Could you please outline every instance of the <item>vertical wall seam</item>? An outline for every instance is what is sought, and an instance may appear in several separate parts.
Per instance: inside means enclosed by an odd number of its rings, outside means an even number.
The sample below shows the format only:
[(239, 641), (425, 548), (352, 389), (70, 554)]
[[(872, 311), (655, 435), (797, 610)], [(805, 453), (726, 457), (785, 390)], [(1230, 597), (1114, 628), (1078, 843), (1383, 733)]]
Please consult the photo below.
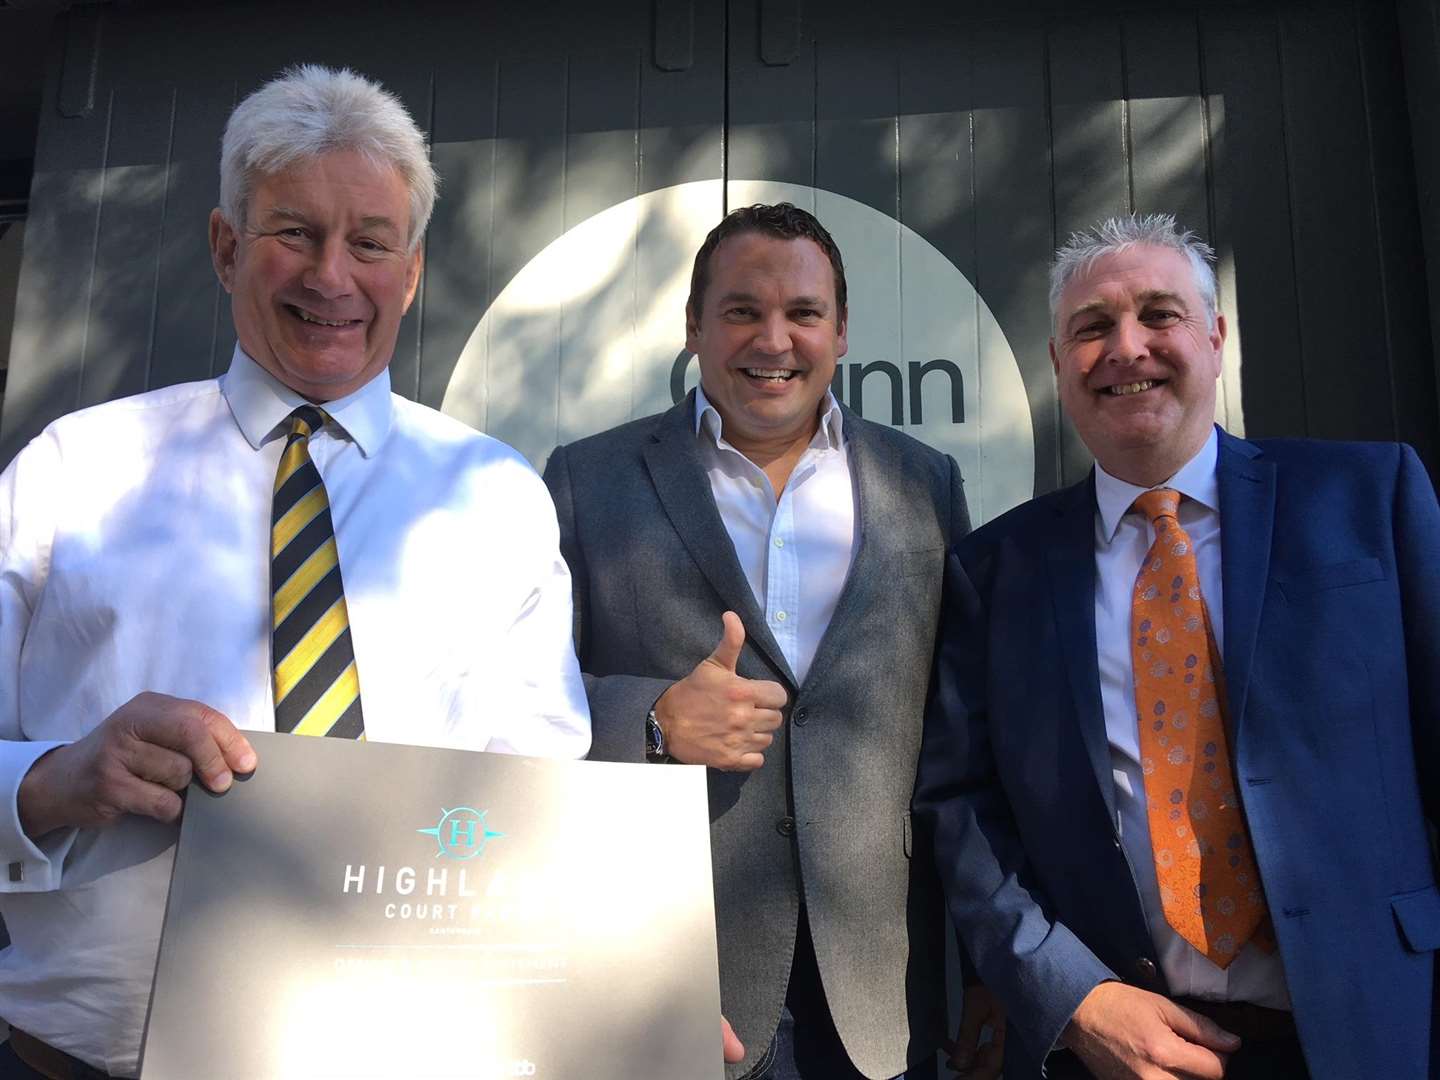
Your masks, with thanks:
[[(560, 176), (561, 230), (562, 236), (569, 228), (568, 183), (568, 171), (571, 130), (572, 58), (567, 51), (564, 60), (564, 91), (562, 97), (562, 134), (560, 142)], [(561, 403), (564, 370), (566, 314), (569, 302), (569, 296), (562, 296), (559, 306), (555, 344), (557, 364), (552, 406), (553, 444), (560, 443)]]
[(1371, 212), (1376, 241), (1376, 272), (1380, 287), (1379, 292), (1384, 339), (1392, 437), (1398, 441), (1400, 437), (1399, 414), (1391, 306), (1385, 249), (1385, 233), (1381, 223), (1380, 196), (1376, 171), (1377, 158), (1374, 129), (1371, 119), (1373, 106), (1371, 81), (1365, 60), (1365, 52), (1362, 42), (1361, 14), (1353, 0), (1351, 7), (1356, 61), (1360, 85), (1368, 157)]
[[(1050, 26), (1048, 20), (1042, 36), (1042, 73), (1047, 150), (1047, 164), (1050, 193), (1050, 213), (1051, 253), (1058, 248), (1058, 210), (1054, 138), (1055, 134), (1053, 92), (1051, 72)], [(1051, 379), (1052, 395), (1049, 411), (1055, 436), (1053, 444), (1053, 478), (1056, 482), (1054, 488), (1064, 486), (1065, 480), (1063, 465), (1063, 421), (1060, 410), (1058, 382), (1052, 372)]]
[(1288, 212), (1290, 230), (1292, 275), (1296, 300), (1295, 330), (1299, 355), (1298, 365), (1300, 396), (1304, 419), (1304, 434), (1309, 435), (1311, 426), (1311, 416), (1308, 397), (1302, 294), (1303, 286), (1299, 273), (1297, 203), (1291, 143), (1292, 135), (1288, 115), (1288, 99), (1286, 78), (1282, 21), (1279, 15), (1274, 15), (1273, 21), (1277, 66), (1279, 77), (1279, 114), (1282, 132), (1281, 144), (1289, 203)]
[(721, 171), (722, 217), (729, 212), (728, 189), (730, 178), (729, 149), (731, 118), (731, 22), (733, 5), (740, 0), (731, 0), (722, 7), (722, 112), (720, 139)]
[[(488, 224), (489, 234), (486, 245), (487, 300), (486, 305), (487, 312), (498, 296), (495, 279), (496, 193), (498, 182), (499, 149), (501, 142), (501, 97), (503, 60), (496, 58), (492, 67), (492, 125)], [(491, 364), (494, 320), (483, 320), (485, 327), (485, 364), (482, 382), (484, 389), (484, 407), (482, 411), (482, 430), (490, 427), (488, 414), (491, 397)]]
[(1205, 184), (1207, 227), (1207, 235), (1214, 240), (1218, 240), (1218, 221), (1216, 191), (1216, 164), (1213, 151), (1212, 118), (1209, 101), (1209, 81), (1204, 42), (1203, 16), (1198, 11), (1195, 17), (1200, 106), (1202, 123), (1200, 128), (1202, 161), (1206, 180)]
[(164, 257), (166, 228), (168, 217), (168, 204), (173, 167), (174, 137), (178, 95), (178, 88), (172, 85), (165, 162), (165, 179), (162, 191), (160, 221), (157, 236), (155, 263), (150, 304), (147, 338), (143, 361), (144, 365), (142, 387), (145, 391), (152, 389), (151, 380), (157, 336), (158, 312), (161, 276)]
[(99, 261), (99, 244), (104, 216), (111, 146), (114, 106), (114, 93), (113, 89), (106, 94), (106, 119), (102, 147), (98, 198), (94, 218), (91, 240), (90, 264), (86, 292), (85, 312), (77, 377), (71, 411), (80, 408), (84, 399), (84, 389), (93, 312), (97, 265)]
[(1137, 212), (1134, 179), (1134, 148), (1131, 118), (1131, 94), (1129, 82), (1127, 36), (1126, 25), (1122, 15), (1118, 28), (1119, 36), (1121, 89), (1120, 115), (1122, 158), (1126, 187), (1126, 213)]

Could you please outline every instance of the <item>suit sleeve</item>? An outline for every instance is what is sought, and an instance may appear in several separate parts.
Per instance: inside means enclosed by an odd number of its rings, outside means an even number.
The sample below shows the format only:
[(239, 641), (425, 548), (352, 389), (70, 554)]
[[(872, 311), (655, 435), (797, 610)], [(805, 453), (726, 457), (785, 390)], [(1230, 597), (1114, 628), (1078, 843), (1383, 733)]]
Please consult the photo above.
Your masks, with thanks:
[(1025, 716), (990, 717), (986, 696), (989, 628), (987, 606), (957, 551), (947, 558), (941, 623), (918, 774), (915, 807), (934, 842), (937, 866), (957, 933), (985, 985), (1006, 1005), (1010, 1020), (1029, 1057), (1039, 1061), (1054, 1048), (1077, 1006), (1096, 984), (1117, 977), (1066, 926), (1048, 917), (1042, 896), (1031, 888), (1032, 879), (1009, 802), (992, 755), (989, 732), (991, 723), (1025, 724)]
[(1433, 485), (1413, 449), (1402, 445), (1396, 484), (1394, 538), (1399, 585), (1402, 597), (1406, 659), (1416, 760), (1425, 814), (1433, 830), (1440, 826), (1440, 600), (1440, 510)]
[(946, 455), (949, 474), (951, 520), (949, 542), (952, 547), (970, 533), (972, 526), (964, 486), (963, 476), (957, 462), (951, 455)]
[(590, 673), (588, 649), (594, 615), (589, 606), (589, 570), (580, 533), (568, 455), (563, 445), (553, 452), (542, 475), (555, 504), (560, 533), (561, 552), (570, 570), (573, 590), (574, 642), (591, 714), (591, 741), (589, 760), (645, 762), (645, 718), (655, 702), (671, 684), (670, 680), (620, 674), (600, 676)]

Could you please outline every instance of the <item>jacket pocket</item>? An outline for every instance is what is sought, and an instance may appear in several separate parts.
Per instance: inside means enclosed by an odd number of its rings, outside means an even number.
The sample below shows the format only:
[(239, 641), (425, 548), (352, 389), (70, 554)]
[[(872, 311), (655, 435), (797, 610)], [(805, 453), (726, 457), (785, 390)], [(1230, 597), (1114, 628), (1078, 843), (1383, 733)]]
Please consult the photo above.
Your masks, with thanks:
[(1440, 887), (1433, 885), (1426, 888), (1391, 898), (1391, 906), (1401, 936), (1409, 951), (1419, 953), (1440, 949)]
[(1384, 570), (1379, 560), (1373, 557), (1334, 563), (1302, 570), (1295, 574), (1276, 578), (1275, 582), (1283, 594), (1289, 599), (1324, 590), (1384, 580), (1385, 576)]

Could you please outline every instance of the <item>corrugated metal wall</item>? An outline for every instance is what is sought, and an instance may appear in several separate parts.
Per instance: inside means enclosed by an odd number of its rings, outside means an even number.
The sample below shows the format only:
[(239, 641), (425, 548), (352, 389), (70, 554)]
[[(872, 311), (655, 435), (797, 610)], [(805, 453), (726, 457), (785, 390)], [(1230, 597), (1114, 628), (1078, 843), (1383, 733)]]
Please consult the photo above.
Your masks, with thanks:
[[(1440, 467), (1435, 364), (1397, 17), (1391, 4), (1341, 2), (1176, 5), (1162, 14), (1123, 14), (1114, 3), (800, 3), (796, 0), (541, 0), (512, 4), (142, 4), (74, 10), (62, 20), (50, 54), (0, 446), (5, 461), (51, 418), (78, 406), (224, 369), (233, 339), (205, 246), (205, 218), (215, 200), (218, 135), (232, 101), (290, 62), (308, 60), (355, 65), (398, 91), (430, 132), (445, 188), (430, 234), (424, 291), (404, 327), (392, 371), (399, 391), (439, 406), (462, 348), (494, 297), (545, 246), (585, 218), (642, 193), (702, 179), (771, 180), (828, 189), (886, 212), (930, 242), (975, 285), (1014, 351), (1031, 409), (1038, 492), (1082, 476), (1089, 458), (1058, 414), (1046, 346), (1045, 263), (1067, 231), (1114, 211), (1172, 209), (1220, 248), (1223, 300), (1238, 317), (1238, 370), (1225, 387), (1250, 433), (1409, 440)], [(526, 372), (538, 415), (558, 415), (559, 365)]]

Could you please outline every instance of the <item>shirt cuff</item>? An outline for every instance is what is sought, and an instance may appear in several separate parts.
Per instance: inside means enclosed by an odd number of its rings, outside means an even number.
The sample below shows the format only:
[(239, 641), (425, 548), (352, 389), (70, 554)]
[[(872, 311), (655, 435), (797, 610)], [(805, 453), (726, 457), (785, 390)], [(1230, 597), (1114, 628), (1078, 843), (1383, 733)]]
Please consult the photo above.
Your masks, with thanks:
[(26, 835), (21, 825), (18, 804), (18, 789), (23, 779), (37, 760), (46, 753), (68, 743), (57, 741), (0, 741), (0, 892), (18, 893), (51, 891), (59, 888), (64, 860), (79, 831), (72, 828), (57, 829), (45, 835), (38, 844)]

